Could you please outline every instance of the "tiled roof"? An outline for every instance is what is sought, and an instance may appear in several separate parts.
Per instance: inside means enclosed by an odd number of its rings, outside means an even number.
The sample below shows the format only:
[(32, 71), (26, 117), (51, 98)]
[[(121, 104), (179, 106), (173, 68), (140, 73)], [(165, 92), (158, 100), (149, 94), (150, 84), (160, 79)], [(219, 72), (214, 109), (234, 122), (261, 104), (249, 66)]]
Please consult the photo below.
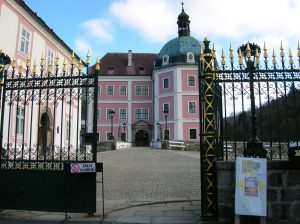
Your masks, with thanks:
[(158, 54), (146, 53), (132, 53), (132, 66), (128, 66), (128, 53), (108, 53), (101, 59), (100, 66), (100, 75), (104, 75), (125, 76), (144, 75), (148, 76), (153, 74), (152, 73), (154, 66), (154, 62), (157, 55)]

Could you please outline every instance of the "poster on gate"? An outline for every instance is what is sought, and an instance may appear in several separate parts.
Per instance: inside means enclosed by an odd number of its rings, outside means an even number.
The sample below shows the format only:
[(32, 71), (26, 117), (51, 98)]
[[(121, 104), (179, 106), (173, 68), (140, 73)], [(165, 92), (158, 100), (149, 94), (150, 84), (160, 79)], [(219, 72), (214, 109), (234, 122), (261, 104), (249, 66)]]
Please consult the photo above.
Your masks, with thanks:
[(265, 159), (253, 158), (237, 157), (236, 162), (236, 176), (235, 199), (235, 214), (240, 215), (265, 216), (267, 215), (267, 160)]

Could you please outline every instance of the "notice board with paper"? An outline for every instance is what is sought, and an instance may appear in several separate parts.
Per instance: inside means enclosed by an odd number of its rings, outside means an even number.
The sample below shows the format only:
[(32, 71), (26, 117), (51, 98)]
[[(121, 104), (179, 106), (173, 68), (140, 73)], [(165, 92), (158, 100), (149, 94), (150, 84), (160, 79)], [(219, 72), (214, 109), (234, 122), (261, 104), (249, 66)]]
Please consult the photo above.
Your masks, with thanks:
[(238, 215), (267, 216), (267, 159), (252, 158), (238, 157), (236, 159), (236, 176), (235, 199), (235, 213)]

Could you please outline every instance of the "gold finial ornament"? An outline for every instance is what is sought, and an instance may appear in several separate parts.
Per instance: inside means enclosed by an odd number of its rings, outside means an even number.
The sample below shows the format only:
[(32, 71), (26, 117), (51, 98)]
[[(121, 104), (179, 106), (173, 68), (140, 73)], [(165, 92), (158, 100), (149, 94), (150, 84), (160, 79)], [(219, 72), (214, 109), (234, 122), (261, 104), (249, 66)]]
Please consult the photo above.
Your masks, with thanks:
[(229, 52), (230, 50), (230, 56), (229, 54), (230, 58), (230, 59), (234, 59), (234, 55), (233, 50), (231, 43), (230, 42), (230, 47)]
[(285, 56), (284, 51), (283, 45), (281, 40), (280, 51), (281, 49), (280, 56), (281, 57), (283, 58)]
[(86, 58), (86, 64), (89, 65), (90, 63), (90, 51), (88, 50)]
[(273, 60), (272, 61), (273, 65), (276, 65), (277, 64), (275, 51), (273, 48), (273, 55), (272, 53)]
[(18, 72), (18, 73), (21, 77), (23, 66), (22, 65), (22, 61), (19, 61)]
[(62, 72), (63, 70), (63, 73), (66, 73), (66, 59), (64, 57)]
[(98, 58), (99, 57), (97, 57), (95, 69), (95, 71), (100, 71), (100, 62)]
[(75, 65), (75, 54), (73, 50), (71, 58), (71, 65)]
[(204, 42), (209, 42), (209, 41), (208, 37), (205, 37), (204, 40)]
[(48, 62), (48, 66), (47, 70), (48, 74), (51, 74), (52, 70), (52, 66), (50, 61)]
[(238, 55), (239, 61), (239, 65), (243, 65), (243, 57), (241, 51), (241, 49), (239, 49), (239, 54)]
[(15, 70), (16, 66), (16, 58), (13, 58), (12, 68), (14, 68)]
[(213, 59), (216, 59), (216, 50), (215, 43), (213, 43), (212, 54)]
[(40, 67), (43, 68), (44, 66), (44, 59), (43, 52), (41, 58), (40, 63)]
[(30, 59), (29, 55), (27, 57), (26, 64), (27, 70), (30, 66)]
[(289, 54), (290, 60), (289, 61), (290, 65), (293, 65), (294, 64), (293, 57), (291, 50), (290, 48), (289, 50)]
[(246, 48), (246, 56), (249, 60), (251, 57), (251, 51), (250, 46), (248, 41)]
[(36, 70), (37, 64), (36, 66), (36, 61), (35, 59), (33, 65), (33, 69), (32, 73), (35, 74), (36, 74)]
[(58, 67), (59, 65), (59, 58), (58, 54), (56, 54), (55, 61), (55, 66)]
[(259, 65), (260, 63), (260, 55), (258, 50), (256, 47), (255, 57), (256, 61), (256, 65)]
[(226, 64), (224, 51), (222, 48), (222, 52), (221, 56), (222, 60), (221, 59), (221, 64), (224, 65)]
[(81, 72), (82, 70), (82, 61), (80, 57), (78, 68), (78, 71)]
[(263, 48), (264, 52), (264, 58), (267, 59), (268, 58), (268, 54), (267, 49), (264, 41), (264, 50)]

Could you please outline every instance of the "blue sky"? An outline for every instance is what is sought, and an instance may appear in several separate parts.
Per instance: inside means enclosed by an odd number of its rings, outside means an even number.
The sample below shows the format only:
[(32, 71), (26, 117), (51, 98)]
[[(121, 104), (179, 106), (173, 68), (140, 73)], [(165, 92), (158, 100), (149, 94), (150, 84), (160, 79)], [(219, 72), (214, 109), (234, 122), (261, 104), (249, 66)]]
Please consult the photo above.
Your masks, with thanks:
[[(88, 48), (94, 61), (97, 56), (101, 57), (108, 52), (127, 52), (130, 48), (133, 52), (158, 53), (165, 43), (173, 38), (177, 37), (177, 17), (181, 10), (181, 1), (177, 0), (90, 0), (83, 1), (73, 0), (53, 0), (49, 1), (37, 0), (25, 0), (28, 6), (34, 11), (78, 54), (84, 58)], [(185, 0), (184, 10), (190, 15), (191, 25), (191, 35), (200, 41), (207, 37), (216, 44), (219, 53), (222, 47), (227, 55), (230, 42), (236, 50), (242, 44), (248, 41), (255, 42), (262, 46), (265, 40), (269, 53), (274, 48), (278, 55), (281, 40), (287, 52), (288, 48), (292, 49), (293, 54), (297, 55), (297, 43), (300, 38), (300, 30), (299, 26), (300, 16), (300, 0), (294, 0), (208, 0)]]

